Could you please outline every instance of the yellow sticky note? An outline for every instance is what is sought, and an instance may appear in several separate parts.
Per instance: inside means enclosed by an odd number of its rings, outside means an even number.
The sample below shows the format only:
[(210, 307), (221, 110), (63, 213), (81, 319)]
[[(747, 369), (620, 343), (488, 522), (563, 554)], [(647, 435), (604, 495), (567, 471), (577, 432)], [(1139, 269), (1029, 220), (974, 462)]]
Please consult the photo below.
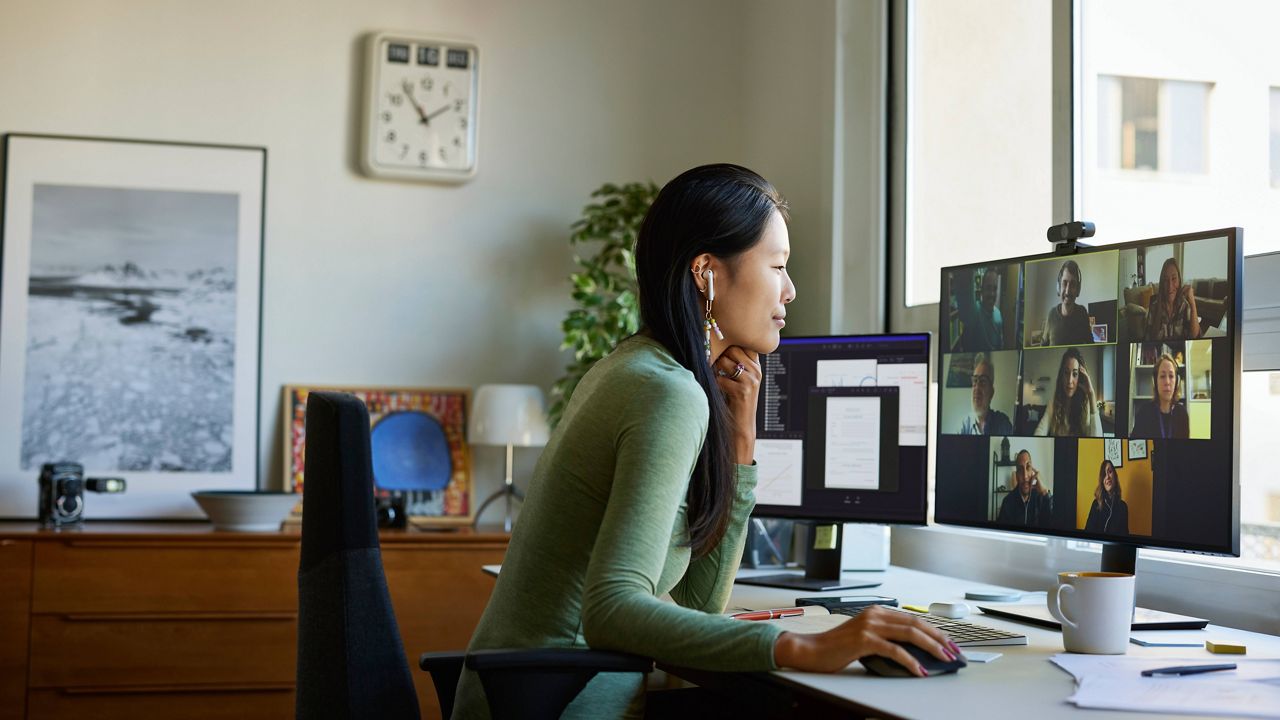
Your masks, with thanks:
[(1246, 645), (1225, 643), (1220, 642), (1216, 643), (1212, 641), (1206, 641), (1205, 646), (1209, 652), (1217, 654), (1246, 654)]
[(812, 546), (817, 550), (832, 550), (836, 548), (836, 525), (822, 525), (815, 527), (814, 545)]

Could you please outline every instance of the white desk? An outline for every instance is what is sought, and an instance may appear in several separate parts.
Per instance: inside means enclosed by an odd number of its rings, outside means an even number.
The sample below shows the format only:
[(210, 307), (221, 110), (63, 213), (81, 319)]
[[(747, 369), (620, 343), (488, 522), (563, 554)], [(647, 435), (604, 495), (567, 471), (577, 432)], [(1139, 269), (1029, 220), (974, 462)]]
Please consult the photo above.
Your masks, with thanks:
[[(1061, 718), (1096, 720), (1156, 718), (1156, 714), (1082, 710), (1064, 701), (1075, 690), (1072, 677), (1049, 662), (1050, 657), (1063, 651), (1060, 632), (983, 615), (975, 610), (966, 620), (1026, 634), (1029, 645), (973, 648), (1003, 653), (1003, 657), (986, 664), (971, 663), (957, 674), (919, 679), (870, 677), (858, 662), (836, 674), (804, 673), (784, 670), (768, 674), (768, 679), (830, 702), (836, 708), (907, 718), (982, 718), (986, 720), (1047, 720)], [(881, 587), (821, 594), (828, 595), (877, 594), (897, 598), (900, 603), (926, 606), (933, 601), (964, 601), (964, 591), (989, 585), (895, 567), (884, 573), (854, 573), (858, 578), (883, 579)], [(1210, 625), (1205, 631), (1161, 631), (1160, 636), (1176, 634), (1196, 643), (1205, 639), (1240, 642), (1248, 646), (1248, 658), (1280, 658), (1280, 638)], [(729, 606), (756, 609), (790, 606), (796, 598), (816, 593), (736, 584)], [(1202, 658), (1207, 662), (1229, 662), (1242, 656), (1215, 655), (1198, 648), (1146, 648), (1130, 645), (1129, 656)], [(742, 575), (776, 572), (743, 570)]]

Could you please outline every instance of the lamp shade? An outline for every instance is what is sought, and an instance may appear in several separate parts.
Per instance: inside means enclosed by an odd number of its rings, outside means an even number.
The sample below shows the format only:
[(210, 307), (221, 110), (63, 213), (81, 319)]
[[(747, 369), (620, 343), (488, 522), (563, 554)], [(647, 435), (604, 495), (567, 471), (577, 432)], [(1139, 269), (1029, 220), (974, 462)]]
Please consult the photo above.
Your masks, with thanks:
[(531, 385), (489, 384), (478, 387), (473, 399), (469, 427), (469, 441), (474, 444), (486, 445), (536, 447), (546, 445), (549, 434), (544, 395), (539, 387)]

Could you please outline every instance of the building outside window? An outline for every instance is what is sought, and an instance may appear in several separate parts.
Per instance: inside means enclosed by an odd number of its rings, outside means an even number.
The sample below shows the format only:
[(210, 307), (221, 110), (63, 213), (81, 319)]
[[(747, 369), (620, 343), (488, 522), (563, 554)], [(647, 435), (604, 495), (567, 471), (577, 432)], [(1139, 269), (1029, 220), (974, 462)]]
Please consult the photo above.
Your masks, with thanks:
[(1105, 75), (1097, 77), (1097, 152), (1098, 168), (1204, 174), (1206, 170), (1207, 111), (1211, 87), (1210, 83)]

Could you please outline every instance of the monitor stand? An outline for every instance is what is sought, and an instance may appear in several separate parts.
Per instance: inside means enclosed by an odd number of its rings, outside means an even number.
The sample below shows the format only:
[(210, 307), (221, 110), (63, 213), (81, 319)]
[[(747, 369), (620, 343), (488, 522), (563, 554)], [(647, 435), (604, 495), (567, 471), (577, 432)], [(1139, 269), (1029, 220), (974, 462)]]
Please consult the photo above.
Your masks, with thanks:
[[(842, 523), (807, 523), (811, 525), (810, 538), (806, 554), (804, 574), (794, 573), (784, 573), (737, 578), (736, 582), (741, 584), (801, 590), (811, 592), (823, 592), (839, 590), (878, 587), (882, 582), (852, 578), (841, 573), (842, 552)], [(819, 527), (834, 527), (834, 547), (815, 547)]]
[(1100, 570), (1104, 572), (1110, 572), (1128, 574), (1136, 574), (1136, 562), (1138, 549), (1136, 545), (1103, 543)]

